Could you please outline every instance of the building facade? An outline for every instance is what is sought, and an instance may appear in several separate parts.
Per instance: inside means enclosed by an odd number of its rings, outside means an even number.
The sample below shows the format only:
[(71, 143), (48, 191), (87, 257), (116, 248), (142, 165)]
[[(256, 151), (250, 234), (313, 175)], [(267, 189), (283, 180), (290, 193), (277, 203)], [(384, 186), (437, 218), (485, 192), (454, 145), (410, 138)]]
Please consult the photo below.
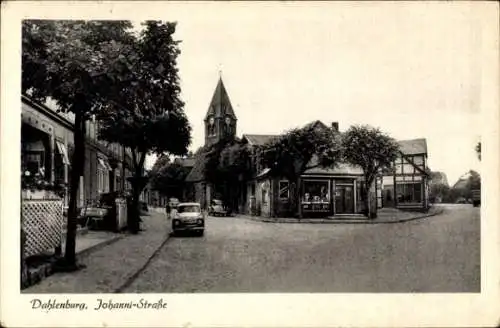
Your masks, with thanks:
[[(52, 184), (65, 186), (65, 191), (63, 199), (66, 207), (68, 203), (69, 190), (69, 180), (71, 172), (71, 158), (74, 148), (74, 119), (71, 113), (58, 113), (56, 103), (49, 101), (44, 104), (37, 103), (23, 94), (21, 116), (22, 123), (21, 132), (21, 174), (41, 175), (44, 180)], [(98, 140), (97, 135), (99, 126), (97, 121), (91, 120), (86, 123), (85, 158), (84, 174), (80, 178), (80, 187), (78, 193), (78, 206), (82, 206), (90, 201), (98, 199), (101, 194), (113, 191), (124, 191), (130, 189), (130, 184), (126, 179), (131, 176), (131, 169), (132, 165), (130, 152), (119, 145)], [(28, 191), (24, 196), (29, 198), (34, 197), (32, 193)]]
[(420, 210), (426, 210), (430, 207), (429, 200), (429, 184), (430, 176), (427, 163), (427, 148), (426, 139), (403, 140), (398, 142), (400, 147), (399, 155), (393, 164), (392, 172), (387, 174), (383, 175), (383, 197), (385, 206), (403, 209)]
[(205, 135), (205, 145), (194, 154), (192, 168), (186, 179), (187, 187), (186, 185), (185, 197), (189, 200), (195, 200), (200, 203), (203, 208), (207, 208), (211, 201), (215, 196), (215, 186), (205, 181), (204, 173), (206, 160), (206, 152), (207, 148), (223, 139), (230, 138), (236, 138), (237, 119), (224, 84), (221, 77), (219, 79), (204, 119)]
[[(233, 138), (247, 145), (251, 154), (253, 170), (257, 173), (238, 193), (238, 212), (269, 217), (286, 217), (298, 212), (300, 217), (324, 217), (355, 216), (366, 212), (365, 203), (365, 185), (362, 168), (344, 162), (330, 168), (316, 167), (307, 170), (294, 182), (277, 176), (268, 168), (260, 167), (258, 148), (280, 135), (243, 134), (241, 139), (236, 138), (236, 125), (237, 119), (221, 78), (220, 78), (205, 117), (205, 144), (195, 155), (195, 164), (186, 179), (191, 200), (198, 201), (205, 209), (216, 194), (217, 186), (207, 183), (204, 178), (206, 152), (209, 146), (227, 137)], [(429, 193), (427, 167), (427, 148), (425, 139), (399, 141), (400, 155), (389, 172), (378, 176), (369, 191), (370, 203), (378, 208), (387, 207), (395, 207), (403, 209), (428, 209), (429, 205), (428, 199)], [(314, 128), (324, 129), (331, 128), (340, 133), (338, 122), (333, 122), (330, 127), (319, 121), (310, 122)]]
[[(300, 217), (325, 217), (358, 215), (364, 212), (363, 191), (365, 187), (362, 169), (344, 162), (330, 168), (316, 167), (307, 170), (295, 181), (290, 181), (286, 178), (274, 176), (268, 168), (259, 167), (259, 161), (257, 158), (256, 163), (258, 173), (253, 181), (248, 182), (247, 195), (248, 213), (269, 217), (286, 217), (298, 212)], [(248, 135), (244, 134), (242, 140), (255, 149), (279, 136), (277, 135)], [(321, 121), (310, 122), (320, 128), (328, 128)], [(332, 127), (338, 131), (338, 122), (333, 122)], [(380, 189), (380, 182), (375, 188)], [(381, 207), (380, 201), (377, 206)], [(313, 157), (312, 161), (317, 160)]]

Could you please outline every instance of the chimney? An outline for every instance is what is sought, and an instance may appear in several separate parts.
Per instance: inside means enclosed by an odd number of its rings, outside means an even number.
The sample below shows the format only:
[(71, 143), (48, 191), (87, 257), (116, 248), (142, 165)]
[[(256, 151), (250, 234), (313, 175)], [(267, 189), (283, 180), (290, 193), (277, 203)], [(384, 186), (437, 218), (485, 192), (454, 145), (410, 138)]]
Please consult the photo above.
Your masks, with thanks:
[(331, 125), (334, 130), (338, 132), (339, 130), (339, 126), (338, 122), (332, 122), (332, 123)]

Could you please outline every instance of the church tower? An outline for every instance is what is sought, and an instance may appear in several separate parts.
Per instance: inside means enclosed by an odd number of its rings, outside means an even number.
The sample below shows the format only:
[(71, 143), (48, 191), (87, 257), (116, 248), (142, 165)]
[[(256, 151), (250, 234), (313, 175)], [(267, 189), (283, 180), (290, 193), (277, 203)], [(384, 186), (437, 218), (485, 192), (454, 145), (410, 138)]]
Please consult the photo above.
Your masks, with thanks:
[(225, 138), (234, 138), (236, 135), (236, 127), (237, 119), (235, 115), (226, 90), (221, 77), (220, 77), (204, 120), (205, 126), (205, 145), (211, 145)]

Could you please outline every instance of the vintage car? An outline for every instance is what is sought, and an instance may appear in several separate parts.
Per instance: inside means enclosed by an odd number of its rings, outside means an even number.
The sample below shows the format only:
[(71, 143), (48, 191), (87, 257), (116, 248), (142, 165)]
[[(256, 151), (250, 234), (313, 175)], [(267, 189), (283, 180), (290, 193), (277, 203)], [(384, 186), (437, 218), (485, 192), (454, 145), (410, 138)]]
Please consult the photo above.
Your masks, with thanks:
[(472, 205), (475, 207), (477, 207), (481, 205), (481, 190), (479, 189), (476, 189), (472, 190)]
[(222, 201), (221, 200), (213, 199), (211, 203), (208, 210), (208, 214), (211, 216), (226, 216), (229, 214), (228, 213)]
[(192, 203), (179, 203), (176, 208), (171, 214), (172, 220), (172, 231), (174, 235), (178, 234), (180, 232), (195, 232), (198, 236), (203, 236), (205, 228), (205, 217), (202, 211), (199, 203), (190, 202)]
[(87, 227), (91, 230), (107, 230), (114, 231), (117, 227), (117, 221), (116, 217), (117, 215), (116, 200), (119, 195), (116, 192), (102, 193), (98, 199), (90, 200), (80, 209), (78, 220), (79, 224), (84, 227)]

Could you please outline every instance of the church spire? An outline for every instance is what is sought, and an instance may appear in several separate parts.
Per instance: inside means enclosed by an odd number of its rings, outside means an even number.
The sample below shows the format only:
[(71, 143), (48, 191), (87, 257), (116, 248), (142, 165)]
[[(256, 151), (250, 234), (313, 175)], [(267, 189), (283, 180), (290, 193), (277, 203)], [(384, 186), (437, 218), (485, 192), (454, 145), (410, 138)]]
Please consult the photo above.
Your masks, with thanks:
[(222, 76), (219, 76), (218, 82), (210, 103), (209, 108), (205, 117), (205, 121), (209, 116), (218, 117), (223, 117), (228, 116), (233, 119), (237, 119), (235, 114), (227, 92), (222, 79)]
[(222, 72), (219, 70), (219, 78), (204, 120), (205, 124), (205, 140), (206, 144), (214, 143), (224, 138), (231, 137), (235, 137), (237, 119), (222, 79)]

